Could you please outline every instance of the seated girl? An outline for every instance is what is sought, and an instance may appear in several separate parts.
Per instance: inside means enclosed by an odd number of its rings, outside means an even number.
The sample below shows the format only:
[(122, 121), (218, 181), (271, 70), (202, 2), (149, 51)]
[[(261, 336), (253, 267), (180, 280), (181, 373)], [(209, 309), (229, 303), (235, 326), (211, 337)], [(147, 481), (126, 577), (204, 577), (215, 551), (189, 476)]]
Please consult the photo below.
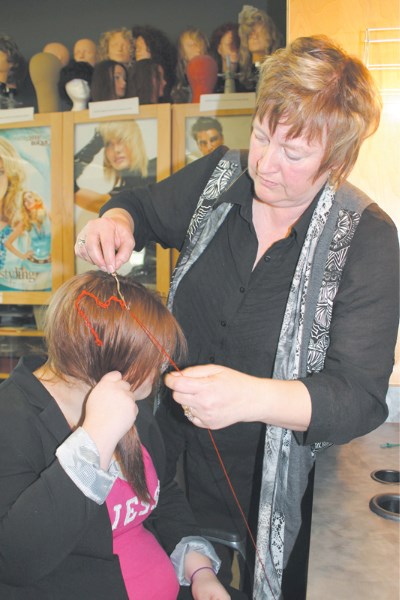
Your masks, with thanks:
[(25, 356), (0, 388), (0, 564), (0, 597), (20, 599), (37, 598), (116, 600), (139, 599), (176, 600), (180, 585), (190, 585), (194, 600), (226, 600), (229, 596), (214, 575), (220, 563), (211, 545), (200, 534), (183, 494), (174, 482), (165, 480), (165, 452), (162, 438), (148, 402), (142, 400), (149, 396), (170, 356), (179, 354), (185, 345), (179, 326), (159, 299), (132, 279), (116, 279), (107, 273), (90, 271), (72, 278), (56, 291), (47, 311), (45, 329), (47, 356)]

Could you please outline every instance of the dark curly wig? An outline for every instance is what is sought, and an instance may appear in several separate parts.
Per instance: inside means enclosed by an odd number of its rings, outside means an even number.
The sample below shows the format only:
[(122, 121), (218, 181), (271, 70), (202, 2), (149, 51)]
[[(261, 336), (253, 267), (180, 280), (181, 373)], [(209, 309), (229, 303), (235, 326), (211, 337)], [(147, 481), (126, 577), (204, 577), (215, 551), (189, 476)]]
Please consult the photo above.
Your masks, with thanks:
[(222, 70), (222, 61), (221, 56), (218, 51), (219, 43), (220, 45), (221, 40), (226, 33), (232, 31), (233, 39), (233, 44), (238, 51), (240, 47), (239, 27), (238, 23), (229, 22), (221, 25), (214, 30), (211, 35), (210, 40), (210, 48), (209, 52), (212, 57), (217, 61), (218, 67), (218, 71), (221, 72)]
[(11, 66), (7, 83), (11, 85), (15, 85), (17, 87), (23, 82), (28, 72), (28, 64), (27, 62), (21, 53), (17, 45), (11, 37), (0, 32), (0, 51), (5, 53)]
[(138, 26), (132, 26), (132, 34), (135, 40), (139, 37), (143, 38), (151, 55), (151, 59), (158, 64), (162, 66), (164, 73), (164, 77), (167, 83), (161, 101), (167, 102), (170, 101), (170, 92), (175, 82), (175, 73), (177, 58), (177, 53), (175, 45), (171, 42), (166, 34), (162, 31), (149, 25)]

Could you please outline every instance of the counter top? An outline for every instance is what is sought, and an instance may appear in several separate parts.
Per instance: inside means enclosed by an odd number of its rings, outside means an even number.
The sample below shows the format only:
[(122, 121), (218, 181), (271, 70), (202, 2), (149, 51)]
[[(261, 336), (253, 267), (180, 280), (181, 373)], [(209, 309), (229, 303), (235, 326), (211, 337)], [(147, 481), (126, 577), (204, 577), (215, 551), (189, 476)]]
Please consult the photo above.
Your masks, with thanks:
[(380, 443), (399, 443), (399, 433), (400, 427), (398, 423), (385, 423), (373, 432), (342, 446), (332, 446), (317, 456), (311, 536), (307, 596), (307, 600), (359, 600), (399, 600), (400, 546), (400, 522), (383, 518), (370, 511), (369, 502), (374, 495), (392, 492), (400, 493), (399, 484), (383, 484), (372, 479), (370, 473), (378, 469), (399, 469), (400, 447), (381, 448)]

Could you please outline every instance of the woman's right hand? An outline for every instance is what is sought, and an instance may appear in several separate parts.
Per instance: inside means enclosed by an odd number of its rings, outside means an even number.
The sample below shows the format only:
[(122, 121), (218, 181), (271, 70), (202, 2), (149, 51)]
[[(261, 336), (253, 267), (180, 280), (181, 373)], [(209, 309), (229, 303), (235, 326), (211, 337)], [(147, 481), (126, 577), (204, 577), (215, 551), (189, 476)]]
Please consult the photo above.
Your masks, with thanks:
[(125, 210), (115, 208), (108, 211), (100, 218), (90, 220), (79, 233), (75, 245), (75, 254), (84, 260), (90, 262), (106, 272), (113, 273), (129, 260), (135, 245), (133, 234), (134, 226), (133, 220), (129, 213)]
[(121, 372), (113, 371), (106, 374), (91, 391), (87, 399), (85, 411), (85, 417), (82, 426), (92, 439), (96, 445), (100, 455), (100, 465), (102, 469), (107, 470), (116, 447), (121, 438), (126, 434), (135, 422), (138, 411), (136, 403), (137, 395), (132, 391), (129, 383), (122, 379)]

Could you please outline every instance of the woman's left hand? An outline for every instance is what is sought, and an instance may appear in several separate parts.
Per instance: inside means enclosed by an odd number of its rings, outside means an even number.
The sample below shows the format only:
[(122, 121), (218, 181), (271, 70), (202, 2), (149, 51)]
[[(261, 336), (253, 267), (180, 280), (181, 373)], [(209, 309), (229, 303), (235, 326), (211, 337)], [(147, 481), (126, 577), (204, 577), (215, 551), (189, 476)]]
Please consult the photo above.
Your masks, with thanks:
[(220, 429), (239, 422), (262, 422), (298, 431), (306, 431), (310, 425), (312, 412), (311, 398), (307, 388), (301, 380), (283, 380), (255, 377), (223, 366), (213, 365), (202, 365), (188, 368), (180, 372), (172, 372), (165, 376), (165, 384), (173, 390), (173, 399), (182, 406), (186, 417), (196, 426), (211, 429)]
[(219, 429), (241, 421), (249, 421), (254, 420), (249, 412), (251, 407), (251, 400), (259, 385), (259, 379), (222, 366), (214, 365), (202, 365), (200, 366), (190, 367), (180, 372), (173, 372), (166, 375), (165, 383), (173, 392), (173, 399), (183, 406), (186, 415), (196, 426), (213, 429)]

